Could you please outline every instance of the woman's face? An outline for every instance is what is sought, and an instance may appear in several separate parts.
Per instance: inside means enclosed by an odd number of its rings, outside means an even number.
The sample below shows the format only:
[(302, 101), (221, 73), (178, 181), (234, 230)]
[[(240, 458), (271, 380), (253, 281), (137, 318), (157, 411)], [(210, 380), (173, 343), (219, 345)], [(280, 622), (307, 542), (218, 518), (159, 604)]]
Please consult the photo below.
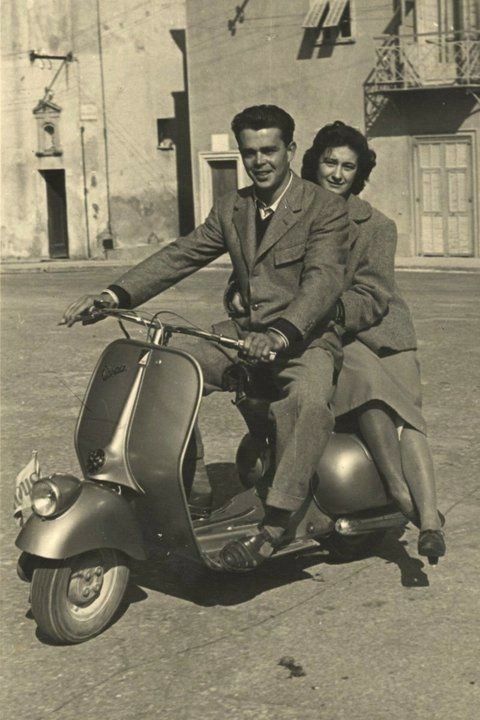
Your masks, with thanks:
[(317, 181), (319, 185), (325, 189), (345, 197), (349, 195), (357, 173), (358, 167), (358, 154), (348, 146), (341, 146), (339, 147), (328, 148), (320, 155), (317, 176)]

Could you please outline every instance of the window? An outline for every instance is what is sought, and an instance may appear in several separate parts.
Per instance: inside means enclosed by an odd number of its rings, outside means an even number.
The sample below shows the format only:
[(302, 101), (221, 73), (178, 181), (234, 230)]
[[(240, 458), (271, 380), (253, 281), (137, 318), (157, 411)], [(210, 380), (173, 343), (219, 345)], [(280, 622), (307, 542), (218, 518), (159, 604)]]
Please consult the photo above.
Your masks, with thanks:
[(175, 117), (169, 118), (161, 118), (157, 119), (157, 148), (161, 150), (173, 150), (177, 142), (177, 122)]
[(44, 139), (44, 145), (43, 150), (45, 154), (55, 151), (55, 129), (54, 124), (48, 123), (43, 126), (44, 134), (45, 132)]
[(318, 37), (317, 42), (320, 44), (332, 44), (346, 42), (351, 42), (353, 39), (352, 22), (352, 0), (312, 0), (310, 6), (310, 8), (303, 22), (303, 28), (310, 31), (318, 31)]
[(58, 156), (62, 154), (59, 143), (57, 128), (53, 121), (46, 122), (43, 122), (41, 126), (41, 130), (39, 138), (39, 148), (36, 154), (38, 157), (45, 156)]

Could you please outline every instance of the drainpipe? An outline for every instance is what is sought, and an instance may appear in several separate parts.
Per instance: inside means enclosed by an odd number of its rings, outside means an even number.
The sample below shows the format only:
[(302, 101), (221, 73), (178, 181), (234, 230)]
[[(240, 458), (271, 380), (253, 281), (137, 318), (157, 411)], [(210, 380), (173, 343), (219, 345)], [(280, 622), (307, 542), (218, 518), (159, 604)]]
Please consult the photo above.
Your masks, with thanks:
[(83, 178), (83, 182), (84, 204), (86, 227), (87, 241), (87, 258), (91, 259), (90, 231), (88, 208), (88, 197), (87, 178), (86, 171), (85, 148), (85, 139), (84, 141), (85, 126), (80, 126), (81, 140), (82, 171)]
[(107, 202), (107, 229), (101, 233), (99, 239), (101, 239), (102, 245), (104, 250), (113, 249), (113, 237), (111, 223), (110, 190), (110, 178), (109, 161), (108, 144), (107, 121), (106, 108), (105, 85), (102, 42), (100, 4), (100, 0), (96, 0), (97, 14), (97, 27), (101, 84), (103, 127), (104, 143), (105, 161), (106, 186)]

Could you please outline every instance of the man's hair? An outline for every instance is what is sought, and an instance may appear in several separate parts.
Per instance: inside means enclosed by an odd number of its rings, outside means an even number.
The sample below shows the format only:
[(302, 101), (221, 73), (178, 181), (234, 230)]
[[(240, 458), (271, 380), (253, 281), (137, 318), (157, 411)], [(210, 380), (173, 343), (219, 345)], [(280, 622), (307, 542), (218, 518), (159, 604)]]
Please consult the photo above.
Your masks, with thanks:
[(321, 128), (315, 137), (312, 145), (304, 154), (301, 173), (302, 178), (318, 184), (318, 168), (320, 156), (328, 149), (338, 147), (347, 146), (358, 155), (358, 167), (352, 188), (352, 193), (357, 195), (363, 190), (372, 170), (376, 164), (376, 154), (369, 146), (366, 138), (360, 131), (338, 120)]
[(277, 128), (280, 130), (282, 139), (287, 146), (293, 141), (293, 137), (295, 126), (294, 120), (286, 111), (279, 107), (274, 105), (259, 105), (246, 108), (234, 117), (231, 126), (233, 132), (238, 144), (241, 131), (245, 129), (249, 129), (258, 130), (266, 128)]

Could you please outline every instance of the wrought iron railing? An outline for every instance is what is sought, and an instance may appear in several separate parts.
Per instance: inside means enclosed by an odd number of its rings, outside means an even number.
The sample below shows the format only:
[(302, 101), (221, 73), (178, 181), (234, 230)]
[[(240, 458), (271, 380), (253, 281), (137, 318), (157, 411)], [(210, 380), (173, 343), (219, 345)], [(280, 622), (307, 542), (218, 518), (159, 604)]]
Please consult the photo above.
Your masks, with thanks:
[(367, 81), (368, 89), (380, 92), (390, 89), (404, 89), (457, 86), (480, 86), (480, 32), (450, 32), (448, 33), (428, 33), (405, 36), (398, 35), (376, 38), (381, 44), (376, 50), (376, 61), (375, 66)]

